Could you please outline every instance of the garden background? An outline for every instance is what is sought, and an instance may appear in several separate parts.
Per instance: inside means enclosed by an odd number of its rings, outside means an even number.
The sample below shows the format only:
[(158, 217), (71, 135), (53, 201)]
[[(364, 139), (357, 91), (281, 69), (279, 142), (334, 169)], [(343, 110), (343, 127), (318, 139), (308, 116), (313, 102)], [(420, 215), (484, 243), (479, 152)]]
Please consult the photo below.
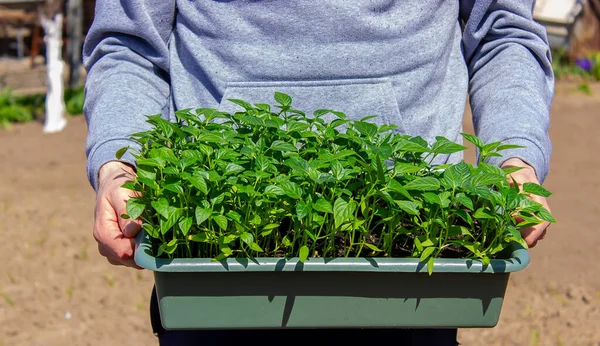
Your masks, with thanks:
[[(11, 36), (1, 30), (0, 86), (0, 234), (6, 239), (0, 245), (0, 345), (103, 345), (108, 344), (157, 345), (150, 328), (148, 306), (153, 280), (152, 273), (111, 266), (97, 252), (92, 233), (95, 196), (86, 178), (84, 145), (87, 124), (81, 114), (83, 95), (80, 83), (69, 88), (65, 94), (67, 125), (62, 132), (47, 134), (43, 132), (46, 73), (42, 47), (37, 57), (31, 57), (32, 51), (25, 49), (25, 57), (19, 58)], [(574, 44), (576, 37), (565, 37), (566, 47), (560, 39), (560, 21), (541, 10), (551, 2), (539, 0), (538, 18), (556, 35), (554, 58), (557, 80), (550, 132), (554, 148), (549, 176), (544, 186), (554, 193), (548, 200), (558, 223), (549, 229), (546, 239), (531, 251), (531, 265), (525, 270), (512, 275), (499, 324), (493, 329), (461, 329), (458, 340), (465, 345), (600, 345), (600, 263), (595, 257), (600, 251), (600, 235), (595, 218), (600, 211), (600, 183), (596, 175), (600, 167), (597, 151), (600, 146), (600, 59), (592, 44)], [(586, 15), (578, 13), (564, 27), (584, 26), (585, 31), (595, 24), (592, 10), (587, 3)], [(465, 132), (473, 133), (468, 109), (464, 119)], [(470, 147), (466, 159), (474, 162), (474, 152)]]

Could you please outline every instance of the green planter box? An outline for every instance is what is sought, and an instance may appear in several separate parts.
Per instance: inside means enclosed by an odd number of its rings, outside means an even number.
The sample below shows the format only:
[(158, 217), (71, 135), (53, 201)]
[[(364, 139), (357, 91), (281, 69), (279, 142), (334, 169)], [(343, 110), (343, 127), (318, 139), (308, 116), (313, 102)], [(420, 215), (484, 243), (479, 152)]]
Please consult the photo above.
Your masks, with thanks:
[(357, 258), (309, 259), (303, 263), (296, 259), (271, 258), (245, 259), (230, 259), (216, 263), (208, 259), (161, 259), (153, 257), (149, 237), (141, 231), (135, 256), (136, 263), (142, 267), (154, 271), (155, 281), (162, 324), (167, 330), (186, 329), (310, 328), (399, 328), (494, 327), (498, 321), (510, 273), (524, 269), (529, 263), (528, 251), (517, 245), (502, 259), (492, 260), (490, 265), (484, 268), (477, 260), (436, 259), (433, 275), (429, 276), (426, 267), (416, 259), (404, 258)]

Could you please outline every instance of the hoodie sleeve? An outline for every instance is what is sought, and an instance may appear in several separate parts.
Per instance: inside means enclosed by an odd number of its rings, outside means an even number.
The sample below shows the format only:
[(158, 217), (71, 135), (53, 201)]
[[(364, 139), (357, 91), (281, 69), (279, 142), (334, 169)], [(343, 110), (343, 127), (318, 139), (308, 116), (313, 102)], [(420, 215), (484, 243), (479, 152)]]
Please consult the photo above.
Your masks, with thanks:
[[(95, 16), (94, 21), (86, 37), (83, 50), (83, 61), (88, 74), (86, 79), (84, 112), (88, 126), (88, 134), (86, 143), (87, 169), (88, 178), (95, 191), (98, 187), (97, 183), (98, 171), (104, 163), (115, 160), (115, 154), (118, 149), (129, 145), (137, 148), (129, 139), (130, 134), (148, 129), (145, 116), (167, 112), (170, 103), (169, 64), (168, 41), (172, 31), (175, 12), (175, 1), (159, 0), (104, 0), (96, 2)], [(134, 165), (134, 159), (129, 153), (120, 160)]]
[(470, 78), (469, 92), (475, 132), (485, 143), (500, 141), (504, 143), (524, 146), (524, 149), (512, 149), (500, 152), (503, 156), (489, 159), (488, 164), (501, 165), (505, 159), (514, 157), (519, 158), (531, 165), (535, 170), (539, 180), (543, 182), (548, 173), (550, 157), (552, 148), (548, 132), (550, 117), (550, 108), (554, 92), (554, 77), (551, 61), (551, 55), (545, 28), (533, 20), (534, 0), (469, 0), (461, 2), (460, 16), (465, 23), (463, 37), (463, 47)]

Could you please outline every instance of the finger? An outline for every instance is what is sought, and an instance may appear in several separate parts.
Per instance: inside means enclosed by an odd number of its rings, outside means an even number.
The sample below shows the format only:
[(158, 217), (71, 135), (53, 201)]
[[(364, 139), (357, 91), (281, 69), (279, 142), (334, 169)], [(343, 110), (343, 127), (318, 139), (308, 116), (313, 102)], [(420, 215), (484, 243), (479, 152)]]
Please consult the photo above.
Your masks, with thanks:
[(539, 225), (523, 228), (519, 230), (522, 236), (522, 237), (530, 248), (535, 246), (540, 239), (542, 239), (545, 234), (548, 223), (546, 222)]
[[(113, 250), (111, 247), (98, 243), (98, 249), (101, 255), (107, 258), (108, 262), (114, 265), (121, 265), (134, 268), (141, 269), (135, 262), (133, 255), (127, 255), (119, 254), (118, 251)], [(128, 239), (127, 237), (123, 239)]]
[(108, 203), (100, 203), (97, 205), (97, 215), (94, 230), (94, 236), (99, 244), (99, 250), (102, 255), (124, 264), (124, 265), (137, 267), (133, 260), (133, 256), (135, 249), (135, 239), (125, 237), (119, 227), (114, 210)]
[(110, 264), (115, 265), (119, 265), (124, 266), (124, 264), (119, 261), (115, 258), (113, 257), (113, 253), (107, 248), (102, 244), (98, 243), (98, 250), (101, 255), (105, 257)]
[(115, 217), (117, 218), (120, 229), (122, 231), (123, 235), (130, 238), (134, 238), (138, 234), (141, 229), (141, 220), (137, 219), (126, 219), (122, 218), (122, 214), (127, 214), (126, 205), (127, 200), (131, 197), (128, 190), (122, 188), (118, 188), (115, 193), (108, 198), (115, 211)]

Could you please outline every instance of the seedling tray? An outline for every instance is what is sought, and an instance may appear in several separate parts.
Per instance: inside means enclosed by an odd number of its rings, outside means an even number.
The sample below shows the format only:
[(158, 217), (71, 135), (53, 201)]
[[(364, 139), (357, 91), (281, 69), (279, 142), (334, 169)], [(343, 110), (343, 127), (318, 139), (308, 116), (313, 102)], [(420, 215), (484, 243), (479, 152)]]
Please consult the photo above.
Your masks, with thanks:
[(209, 329), (335, 328), (435, 328), (494, 327), (498, 322), (510, 273), (524, 269), (529, 263), (529, 253), (517, 244), (508, 250), (504, 259), (493, 259), (487, 267), (476, 260), (456, 259), (436, 259), (432, 276), (428, 276), (426, 266), (414, 258), (359, 258), (309, 259), (302, 263), (296, 258), (229, 259), (217, 262), (210, 259), (165, 259), (153, 257), (149, 237), (142, 231), (138, 237), (138, 246), (134, 258), (138, 265), (154, 272), (156, 289), (162, 325), (166, 330)]

